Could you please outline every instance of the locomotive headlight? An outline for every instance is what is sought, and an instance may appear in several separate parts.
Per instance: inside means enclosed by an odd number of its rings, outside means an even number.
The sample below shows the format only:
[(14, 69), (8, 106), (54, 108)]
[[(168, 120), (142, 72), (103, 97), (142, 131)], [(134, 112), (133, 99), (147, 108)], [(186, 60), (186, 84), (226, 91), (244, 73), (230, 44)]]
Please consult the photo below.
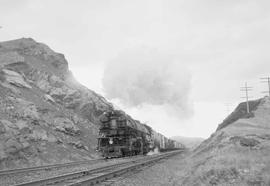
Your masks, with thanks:
[(109, 144), (113, 145), (111, 144), (113, 144), (113, 139), (111, 137), (109, 140)]

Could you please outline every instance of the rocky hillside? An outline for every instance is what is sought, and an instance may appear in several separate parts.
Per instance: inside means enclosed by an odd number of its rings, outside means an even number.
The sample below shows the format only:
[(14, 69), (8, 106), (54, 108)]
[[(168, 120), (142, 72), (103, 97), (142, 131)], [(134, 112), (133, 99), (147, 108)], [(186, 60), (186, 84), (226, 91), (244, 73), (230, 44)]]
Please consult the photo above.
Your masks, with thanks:
[(112, 105), (99, 95), (76, 82), (68, 68), (68, 64), (63, 54), (56, 53), (44, 44), (38, 43), (32, 39), (28, 38), (21, 39), (10, 41), (0, 43), (0, 169), (26, 166), (30, 166), (86, 159), (90, 159), (96, 157), (95, 153), (97, 132), (97, 125), (98, 117), (106, 110), (112, 108)]
[(180, 143), (181, 143), (186, 146), (186, 147), (190, 149), (195, 148), (200, 145), (200, 143), (204, 140), (203, 138), (195, 137), (186, 137), (178, 136), (174, 136), (170, 138), (172, 139)]
[(244, 186), (248, 185), (252, 186), (256, 185), (261, 186), (270, 186), (270, 97), (265, 97), (265, 98), (257, 100), (251, 102), (251, 113), (246, 114), (245, 103), (241, 103), (230, 116), (228, 116), (218, 128), (216, 132), (213, 134), (198, 147), (186, 161), (189, 162), (186, 175), (194, 175), (192, 176), (186, 176), (181, 185), (240, 185)]

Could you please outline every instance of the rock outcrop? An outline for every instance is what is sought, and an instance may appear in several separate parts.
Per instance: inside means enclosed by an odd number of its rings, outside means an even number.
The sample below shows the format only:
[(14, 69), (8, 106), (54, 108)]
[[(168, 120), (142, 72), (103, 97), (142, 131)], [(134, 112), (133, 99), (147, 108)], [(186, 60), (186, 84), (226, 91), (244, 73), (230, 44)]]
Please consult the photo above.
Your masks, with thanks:
[(210, 138), (201, 143), (201, 145), (193, 151), (192, 156), (189, 158), (190, 166), (187, 174), (191, 174), (193, 175), (183, 180), (182, 185), (262, 185), (270, 185), (270, 133), (270, 97), (266, 97), (261, 99), (252, 101), (250, 103), (251, 112), (247, 114), (246, 110), (245, 103), (241, 103), (219, 126), (216, 132), (212, 134)]
[(0, 43), (0, 169), (6, 168), (21, 167), (86, 159), (90, 159), (96, 157), (95, 151), (98, 126), (98, 118), (105, 110), (112, 109), (112, 105), (101, 96), (83, 86), (76, 81), (69, 70), (67, 61), (63, 55), (55, 52), (44, 44), (35, 41), (29, 38), (19, 39)]

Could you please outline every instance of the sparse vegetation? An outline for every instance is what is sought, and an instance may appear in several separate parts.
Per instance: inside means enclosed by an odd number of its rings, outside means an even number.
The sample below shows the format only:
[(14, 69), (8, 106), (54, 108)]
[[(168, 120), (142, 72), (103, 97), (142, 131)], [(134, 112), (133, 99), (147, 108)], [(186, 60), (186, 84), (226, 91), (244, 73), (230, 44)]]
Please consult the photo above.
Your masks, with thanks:
[[(259, 100), (251, 101), (251, 105), (252, 115), (247, 115), (245, 111), (245, 103), (241, 103), (231, 115), (227, 117), (214, 134), (212, 134), (210, 138), (206, 140), (196, 149), (192, 152), (191, 156), (186, 158), (184, 165), (181, 166), (186, 175), (183, 181), (181, 181), (179, 185), (217, 185), (226, 186), (231, 185), (248, 186), (252, 186), (256, 185), (261, 186), (270, 186), (270, 143), (269, 132), (270, 134), (269, 119), (267, 113), (269, 113), (269, 98), (267, 97)], [(244, 119), (239, 122), (238, 119)]]
[(182, 181), (180, 185), (251, 185), (269, 185), (270, 181), (270, 160), (269, 156), (270, 152), (270, 148), (265, 149), (261, 151), (247, 147), (245, 147), (235, 144), (227, 144), (229, 145), (221, 149), (215, 149), (210, 152), (201, 154), (201, 156), (191, 157), (186, 158), (184, 167), (182, 164), (183, 171), (184, 169), (187, 175), (193, 175), (188, 177), (187, 177)]
[(0, 81), (3, 82), (6, 80), (5, 77), (5, 75), (3, 71), (1, 69), (0, 71)]

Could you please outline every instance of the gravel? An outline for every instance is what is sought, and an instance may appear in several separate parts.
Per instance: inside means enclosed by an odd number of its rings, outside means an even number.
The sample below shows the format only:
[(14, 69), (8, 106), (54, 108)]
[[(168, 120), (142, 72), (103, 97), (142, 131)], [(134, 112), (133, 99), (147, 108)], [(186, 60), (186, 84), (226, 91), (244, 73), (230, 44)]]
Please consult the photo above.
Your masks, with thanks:
[(149, 167), (145, 167), (138, 171), (123, 175), (122, 177), (119, 177), (112, 180), (108, 180), (108, 181), (101, 184), (103, 186), (158, 186), (171, 186), (182, 185), (181, 183), (184, 179), (186, 177), (185, 173), (186, 174), (181, 165), (186, 166), (186, 162), (183, 158), (187, 155), (184, 153), (182, 154), (176, 155), (165, 160), (161, 160), (160, 162), (153, 165)]

